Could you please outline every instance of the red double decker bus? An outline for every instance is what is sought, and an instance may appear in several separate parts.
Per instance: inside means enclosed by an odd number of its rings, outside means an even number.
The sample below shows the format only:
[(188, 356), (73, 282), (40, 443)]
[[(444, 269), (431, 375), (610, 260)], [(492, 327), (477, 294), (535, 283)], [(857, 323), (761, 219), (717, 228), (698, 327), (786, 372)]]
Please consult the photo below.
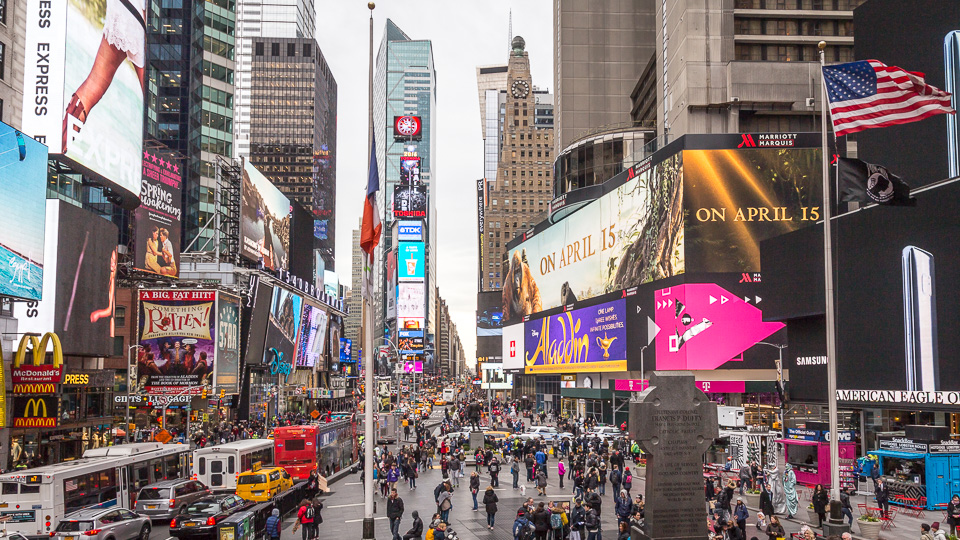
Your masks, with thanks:
[(355, 432), (351, 420), (347, 419), (327, 423), (276, 427), (273, 432), (275, 461), (276, 465), (282, 467), (296, 480), (306, 480), (314, 469), (318, 470), (319, 474), (326, 477), (350, 465), (355, 458)]

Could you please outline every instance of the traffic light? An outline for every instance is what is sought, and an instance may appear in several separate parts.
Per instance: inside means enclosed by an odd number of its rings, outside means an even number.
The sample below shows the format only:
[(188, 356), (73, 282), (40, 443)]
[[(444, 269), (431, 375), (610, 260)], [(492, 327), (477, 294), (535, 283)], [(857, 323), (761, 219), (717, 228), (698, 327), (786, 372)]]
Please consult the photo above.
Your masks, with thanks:
[(219, 397), (221, 400), (224, 398), (225, 394), (225, 389), (221, 388), (220, 392)]
[(205, 385), (202, 389), (201, 395), (202, 399), (206, 399), (207, 397), (207, 388)]

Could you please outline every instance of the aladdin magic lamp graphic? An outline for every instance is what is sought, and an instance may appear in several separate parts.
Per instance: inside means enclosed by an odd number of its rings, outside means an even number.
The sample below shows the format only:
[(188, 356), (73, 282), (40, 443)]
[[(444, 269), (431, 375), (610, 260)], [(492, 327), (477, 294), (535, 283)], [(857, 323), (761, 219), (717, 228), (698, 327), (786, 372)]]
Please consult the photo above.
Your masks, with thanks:
[(598, 345), (604, 350), (603, 358), (610, 358), (609, 349), (613, 342), (617, 337), (608, 338), (606, 331), (603, 338), (598, 337), (596, 338)]

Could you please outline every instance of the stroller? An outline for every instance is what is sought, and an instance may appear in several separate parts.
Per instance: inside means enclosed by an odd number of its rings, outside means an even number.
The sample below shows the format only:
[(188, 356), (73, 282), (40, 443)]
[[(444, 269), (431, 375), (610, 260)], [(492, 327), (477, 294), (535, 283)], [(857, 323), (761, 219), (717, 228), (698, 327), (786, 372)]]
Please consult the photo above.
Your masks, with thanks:
[(444, 536), (445, 540), (460, 540), (458, 535), (452, 528), (448, 526), (448, 527), (444, 532)]

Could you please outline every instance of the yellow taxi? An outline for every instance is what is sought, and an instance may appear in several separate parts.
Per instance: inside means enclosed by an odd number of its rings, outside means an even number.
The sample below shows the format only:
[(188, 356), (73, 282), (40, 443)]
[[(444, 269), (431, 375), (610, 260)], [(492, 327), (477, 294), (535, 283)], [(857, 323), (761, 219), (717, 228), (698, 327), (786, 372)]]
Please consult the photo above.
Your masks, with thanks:
[(447, 404), (447, 402), (443, 399), (436, 399), (434, 403), (437, 406), (443, 406)]
[(277, 495), (293, 487), (293, 480), (287, 471), (281, 467), (262, 468), (256, 462), (251, 470), (238, 474), (236, 495), (248, 501), (265, 502), (270, 500)]

